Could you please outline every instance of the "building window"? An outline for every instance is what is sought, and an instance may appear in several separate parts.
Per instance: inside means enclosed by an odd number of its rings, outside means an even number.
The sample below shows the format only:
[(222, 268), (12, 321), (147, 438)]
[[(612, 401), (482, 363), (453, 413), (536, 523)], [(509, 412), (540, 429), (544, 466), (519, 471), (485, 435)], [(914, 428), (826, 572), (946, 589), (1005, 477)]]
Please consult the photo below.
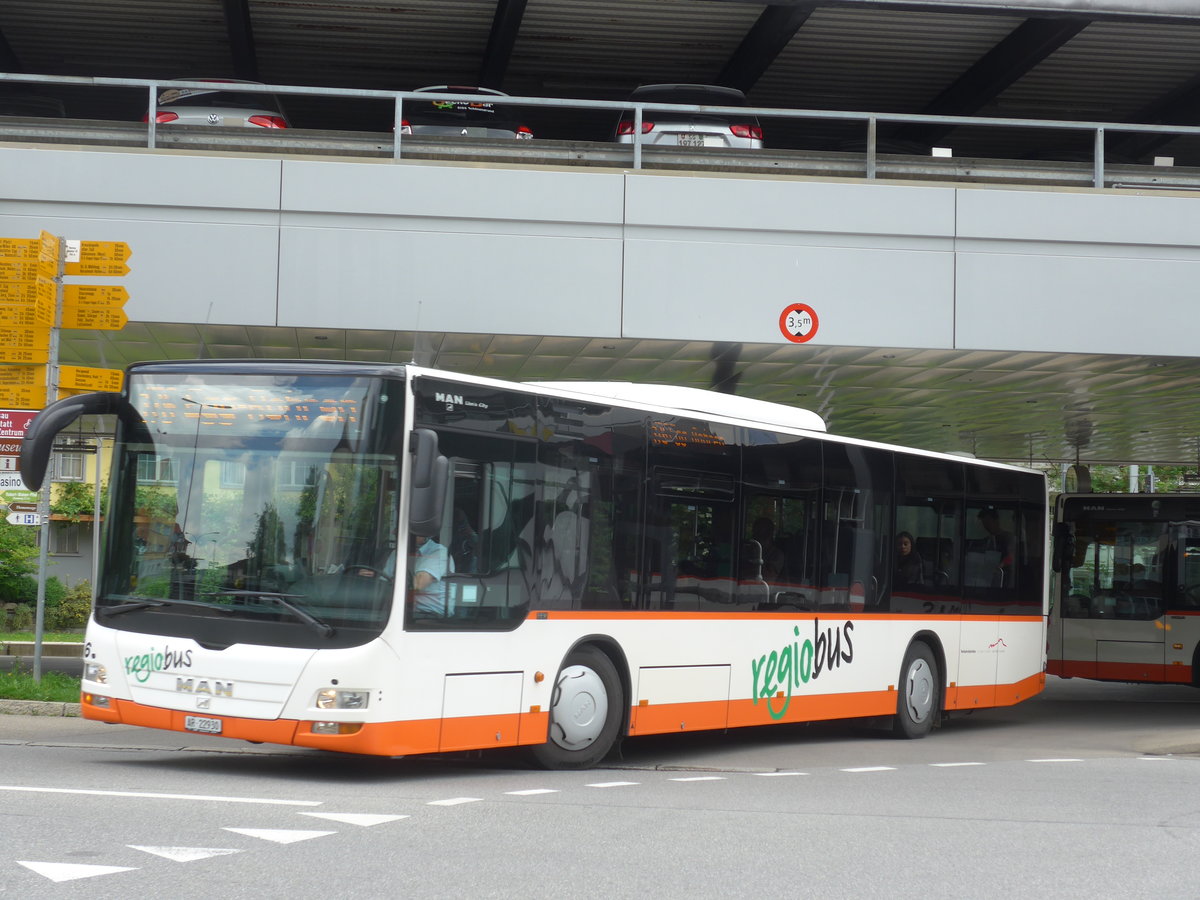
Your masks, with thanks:
[(175, 460), (171, 457), (145, 454), (138, 457), (138, 481), (143, 484), (158, 483), (175, 484), (177, 480)]
[(57, 456), (57, 461), (55, 469), (55, 481), (83, 481), (85, 477), (85, 454), (77, 452), (59, 452)]
[(51, 529), (51, 553), (58, 555), (79, 555), (79, 527), (78, 523), (65, 522), (56, 524)]
[(242, 488), (245, 484), (246, 468), (244, 462), (223, 460), (220, 464), (220, 487), (225, 488)]
[(300, 490), (316, 483), (316, 470), (315, 466), (291, 460), (280, 462), (278, 469), (278, 486), (285, 490)]

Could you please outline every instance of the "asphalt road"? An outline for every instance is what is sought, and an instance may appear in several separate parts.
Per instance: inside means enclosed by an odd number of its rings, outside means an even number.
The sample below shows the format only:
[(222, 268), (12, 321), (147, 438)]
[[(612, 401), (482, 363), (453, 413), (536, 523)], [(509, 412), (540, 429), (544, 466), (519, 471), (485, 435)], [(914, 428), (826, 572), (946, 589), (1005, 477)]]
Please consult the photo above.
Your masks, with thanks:
[(391, 760), (350, 757), (58, 718), (0, 716), (0, 897), (328, 898), (333, 897), (690, 897), (771, 896), (962, 898), (967, 897), (1196, 897), (1191, 858), (1200, 836), (1200, 692), (1188, 688), (1109, 685), (1051, 679), (1044, 694), (1020, 706), (952, 719), (927, 740), (903, 742), (851, 723), (627, 740), (620, 758), (587, 772), (546, 772), (529, 768), (516, 753)]

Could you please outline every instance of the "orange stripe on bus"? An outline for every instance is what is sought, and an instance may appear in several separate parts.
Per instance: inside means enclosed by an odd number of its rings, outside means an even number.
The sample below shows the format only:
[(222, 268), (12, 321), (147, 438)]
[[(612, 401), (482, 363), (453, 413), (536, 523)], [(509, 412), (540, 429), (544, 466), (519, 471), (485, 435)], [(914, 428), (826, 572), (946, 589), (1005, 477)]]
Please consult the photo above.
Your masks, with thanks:
[[(525, 744), (538, 744), (546, 741), (550, 715), (544, 711), (509, 715), (465, 717), (364, 724), (358, 733), (341, 735), (314, 734), (311, 730), (312, 722), (297, 720), (261, 720), (227, 716), (210, 716), (222, 722), (222, 737), (258, 742), (297, 746), (341, 752), (388, 756), (399, 756)], [(113, 698), (108, 709), (85, 703), (80, 706), (84, 718), (193, 734), (184, 727), (185, 712), (152, 707)], [(496, 733), (502, 734), (503, 740), (497, 740)]]
[[(534, 712), (362, 724), (358, 733), (337, 735), (313, 734), (312, 722), (297, 720), (262, 720), (213, 715), (222, 722), (221, 737), (366, 755), (399, 756), (539, 744), (547, 740), (549, 712)], [(768, 699), (654, 704), (651, 699), (636, 699), (630, 707), (630, 735), (645, 735), (891, 715), (896, 712), (897, 692), (891, 688), (877, 691), (810, 695), (778, 695)], [(1044, 675), (1040, 673), (1013, 684), (994, 686), (952, 686), (946, 689), (945, 709), (954, 710), (1011, 705), (1031, 697), (1044, 688)], [(108, 709), (85, 703), (81, 707), (84, 718), (186, 733), (183, 722), (187, 712), (157, 708), (113, 698)]]

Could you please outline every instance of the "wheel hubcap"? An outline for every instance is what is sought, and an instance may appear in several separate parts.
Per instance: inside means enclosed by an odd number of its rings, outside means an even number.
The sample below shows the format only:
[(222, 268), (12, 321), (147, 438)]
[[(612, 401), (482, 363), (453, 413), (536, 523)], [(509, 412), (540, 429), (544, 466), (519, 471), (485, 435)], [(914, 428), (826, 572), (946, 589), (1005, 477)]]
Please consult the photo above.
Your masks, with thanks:
[(600, 736), (607, 718), (608, 706), (607, 694), (602, 680), (596, 672), (585, 666), (572, 666), (562, 671), (556, 688), (557, 696), (551, 711), (552, 727), (551, 732), (554, 742), (565, 749), (578, 750), (590, 745)]
[(932, 672), (926, 660), (918, 659), (911, 664), (906, 682), (906, 705), (910, 716), (915, 723), (924, 722), (930, 715), (934, 706), (935, 688)]

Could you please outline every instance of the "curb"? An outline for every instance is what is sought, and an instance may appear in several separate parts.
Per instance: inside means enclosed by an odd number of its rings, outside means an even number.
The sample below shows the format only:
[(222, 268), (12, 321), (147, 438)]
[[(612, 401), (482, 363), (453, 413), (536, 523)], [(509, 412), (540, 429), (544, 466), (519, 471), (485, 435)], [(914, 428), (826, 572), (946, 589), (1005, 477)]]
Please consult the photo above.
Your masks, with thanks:
[(0, 699), (0, 715), (48, 716), (53, 717), (81, 717), (80, 703)]

